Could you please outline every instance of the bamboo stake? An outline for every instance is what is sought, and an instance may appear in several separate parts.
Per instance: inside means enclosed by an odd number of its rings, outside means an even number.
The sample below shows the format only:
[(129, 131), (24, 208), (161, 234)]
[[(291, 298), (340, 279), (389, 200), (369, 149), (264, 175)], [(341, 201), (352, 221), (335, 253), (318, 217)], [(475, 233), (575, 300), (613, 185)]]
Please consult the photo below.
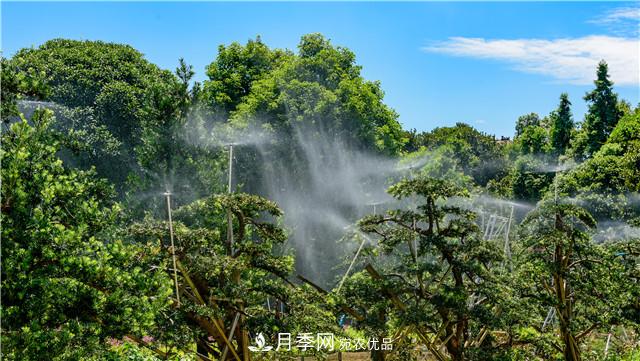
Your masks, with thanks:
[(604, 359), (606, 359), (608, 354), (611, 339), (613, 330), (613, 326), (612, 326), (608, 334), (606, 343), (604, 351)]
[[(222, 339), (224, 343), (228, 346), (236, 360), (241, 361), (236, 351), (230, 343), (224, 332), (224, 328), (221, 321), (220, 323), (217, 319), (212, 319), (213, 326), (216, 332)], [(204, 300), (198, 291), (195, 285), (182, 265), (178, 260), (177, 264), (186, 281), (193, 291), (195, 297), (200, 305), (206, 305)]]
[[(241, 314), (237, 313), (236, 314), (230, 330), (228, 338), (229, 342), (232, 341), (233, 335), (239, 319), (240, 315)], [(226, 344), (225, 346), (220, 360), (222, 361), (226, 360), (227, 353), (228, 351), (228, 347)]]
[(367, 239), (363, 237), (362, 241), (359, 246), (347, 270), (342, 278), (338, 287), (335, 293), (339, 292), (350, 272), (355, 263), (357, 258), (363, 247)]

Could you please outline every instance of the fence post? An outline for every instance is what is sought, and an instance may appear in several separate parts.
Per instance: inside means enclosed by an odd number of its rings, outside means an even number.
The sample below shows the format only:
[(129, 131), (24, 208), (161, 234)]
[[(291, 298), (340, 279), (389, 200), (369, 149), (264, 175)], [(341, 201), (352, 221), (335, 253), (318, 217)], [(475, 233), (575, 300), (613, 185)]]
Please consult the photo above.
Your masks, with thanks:
[(343, 359), (342, 360), (342, 355), (341, 351), (338, 351), (338, 361), (342, 361)]

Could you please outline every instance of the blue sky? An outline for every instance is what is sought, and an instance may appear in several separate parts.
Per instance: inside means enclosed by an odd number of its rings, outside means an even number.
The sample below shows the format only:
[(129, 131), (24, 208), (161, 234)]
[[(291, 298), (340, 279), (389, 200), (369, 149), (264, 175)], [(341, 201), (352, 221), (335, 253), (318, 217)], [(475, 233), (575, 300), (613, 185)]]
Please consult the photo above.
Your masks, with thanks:
[(561, 92), (569, 92), (576, 120), (581, 120), (587, 107), (581, 97), (590, 89), (597, 59), (604, 58), (610, 63), (611, 73), (619, 95), (635, 105), (640, 101), (638, 32), (640, 13), (637, 3), (596, 2), (480, 3), (360, 3), (281, 3), (171, 3), (165, 2), (122, 3), (26, 3), (2, 2), (2, 48), (5, 56), (12, 56), (19, 48), (37, 46), (55, 37), (108, 41), (129, 44), (145, 54), (147, 59), (163, 68), (174, 69), (180, 56), (196, 67), (198, 81), (205, 79), (204, 68), (215, 58), (218, 45), (236, 41), (243, 42), (259, 34), (265, 43), (272, 47), (295, 49), (301, 35), (312, 32), (324, 33), (334, 44), (347, 47), (354, 51), (367, 79), (380, 81), (386, 94), (385, 101), (398, 112), (404, 127), (426, 130), (463, 121), (491, 134), (512, 136), (515, 121), (519, 115), (534, 112), (545, 115), (555, 108)]

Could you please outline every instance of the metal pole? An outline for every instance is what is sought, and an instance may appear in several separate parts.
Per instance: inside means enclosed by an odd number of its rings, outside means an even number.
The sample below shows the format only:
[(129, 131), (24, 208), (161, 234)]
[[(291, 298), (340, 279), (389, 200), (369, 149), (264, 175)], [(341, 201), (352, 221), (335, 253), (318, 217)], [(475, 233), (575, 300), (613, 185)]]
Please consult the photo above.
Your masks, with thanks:
[(339, 292), (342, 286), (351, 270), (354, 265), (356, 260), (364, 245), (367, 240), (364, 236), (364, 235), (361, 234), (362, 237), (363, 235), (363, 239), (359, 246), (356, 253), (342, 279), (341, 280), (336, 292)]
[(228, 193), (232, 193), (232, 168), (233, 162), (232, 164), (233, 154), (233, 144), (229, 144), (229, 150), (228, 169)]
[[(547, 325), (552, 323), (554, 319), (556, 312), (555, 308), (552, 306), (549, 310), (547, 315), (544, 321), (542, 326), (542, 330), (544, 330)], [(558, 204), (558, 174), (562, 172), (560, 171), (562, 170), (558, 169), (554, 172), (554, 202), (557, 207)], [(555, 261), (555, 256), (554, 254), (553, 260)], [(553, 285), (553, 277), (551, 280)]]
[(168, 218), (170, 239), (171, 251), (173, 267), (173, 275), (176, 294), (177, 301), (179, 307), (180, 305), (180, 298), (178, 285), (177, 274), (177, 266), (175, 253), (174, 236), (173, 228), (172, 224), (171, 201), (171, 194), (168, 190), (164, 194), (166, 197), (167, 210)]
[[(238, 319), (239, 323), (238, 326), (241, 338), (238, 340), (238, 344), (242, 349), (242, 354), (243, 360), (247, 361), (250, 360), (250, 356), (248, 348), (249, 343), (247, 330), (244, 329), (245, 317), (239, 314), (236, 315), (240, 317)], [(234, 243), (233, 236), (233, 221), (230, 207), (227, 211), (227, 239), (229, 255), (230, 257), (234, 257), (233, 244)], [(229, 147), (228, 174), (228, 195), (232, 193), (233, 162), (233, 144), (230, 142)], [(240, 283), (240, 274), (236, 269), (233, 273), (233, 281), (236, 285)], [(244, 306), (242, 302), (239, 309), (244, 310)]]
[(544, 330), (547, 326), (548, 325), (552, 323), (555, 316), (555, 308), (553, 307), (552, 306), (549, 310), (547, 315), (543, 323), (541, 330)]
[(505, 235), (505, 239), (504, 252), (507, 257), (509, 262), (510, 271), (512, 267), (511, 264), (512, 257), (510, 245), (510, 239), (509, 241), (511, 225), (513, 217), (514, 211), (514, 207), (512, 204), (510, 214)]
[[(229, 253), (232, 257), (233, 253), (233, 226), (231, 210), (229, 208), (227, 211), (227, 242), (229, 250)], [(232, 177), (233, 155), (233, 144), (229, 144), (229, 149), (228, 172), (228, 194), (232, 194)]]

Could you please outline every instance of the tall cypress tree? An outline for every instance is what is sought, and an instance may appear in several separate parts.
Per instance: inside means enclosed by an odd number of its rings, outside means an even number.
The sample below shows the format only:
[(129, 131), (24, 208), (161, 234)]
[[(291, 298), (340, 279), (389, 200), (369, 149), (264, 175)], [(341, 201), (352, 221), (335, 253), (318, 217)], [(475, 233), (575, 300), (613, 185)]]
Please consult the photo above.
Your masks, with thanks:
[(551, 114), (551, 129), (550, 133), (551, 143), (553, 150), (556, 155), (564, 154), (565, 150), (568, 148), (574, 124), (570, 107), (571, 107), (571, 102), (569, 101), (567, 92), (560, 95), (560, 102), (557, 109)]
[(589, 103), (589, 109), (585, 117), (583, 130), (586, 132), (586, 143), (585, 154), (589, 156), (596, 152), (606, 141), (609, 135), (621, 117), (620, 111), (617, 106), (618, 101), (617, 94), (613, 92), (613, 82), (609, 80), (608, 67), (606, 61), (602, 61), (598, 64), (597, 77), (594, 83), (596, 88), (585, 95), (584, 100)]

